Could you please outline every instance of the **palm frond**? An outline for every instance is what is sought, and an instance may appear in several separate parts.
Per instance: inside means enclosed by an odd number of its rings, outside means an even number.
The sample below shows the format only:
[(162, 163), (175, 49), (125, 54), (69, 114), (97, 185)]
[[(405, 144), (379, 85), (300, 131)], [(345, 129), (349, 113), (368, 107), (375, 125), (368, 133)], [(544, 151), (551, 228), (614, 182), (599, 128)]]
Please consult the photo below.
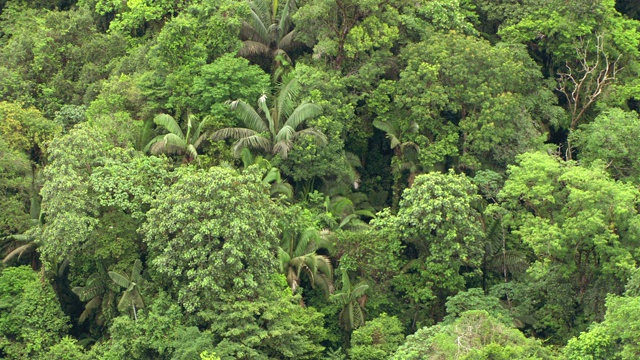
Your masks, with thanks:
[(288, 156), (288, 152), (293, 148), (293, 142), (289, 140), (281, 140), (276, 143), (273, 147), (273, 148), (272, 152), (275, 154), (279, 154), (282, 158), (286, 160)]
[(333, 269), (330, 258), (329, 257), (322, 255), (317, 255), (316, 258), (316, 263), (317, 271), (323, 274), (330, 280), (332, 279), (333, 275)]
[(137, 309), (138, 308), (144, 308), (145, 306), (142, 296), (138, 290), (138, 287), (135, 287), (135, 288), (131, 290), (130, 299), (131, 303), (135, 305)]
[(187, 155), (188, 153), (191, 158), (192, 159), (196, 159), (198, 155), (196, 148), (192, 144), (188, 144), (186, 149)]
[(302, 232), (298, 237), (296, 242), (295, 249), (292, 249), (295, 256), (302, 256), (303, 254), (307, 254), (315, 252), (319, 248), (315, 245), (317, 239), (318, 241), (320, 237), (317, 229), (313, 227), (309, 227)]
[(152, 147), (154, 145), (159, 142), (164, 140), (164, 135), (160, 135), (155, 137), (147, 143), (147, 145), (143, 148), (143, 152), (148, 152)]
[(81, 301), (87, 301), (98, 296), (104, 292), (104, 286), (101, 284), (94, 285), (89, 285), (82, 287), (75, 287), (71, 290), (78, 296)]
[(22, 254), (36, 247), (36, 243), (34, 242), (30, 242), (30, 243), (22, 245), (16, 248), (5, 256), (3, 260), (3, 264), (8, 262), (16, 256), (18, 256), (18, 260), (22, 255)]
[(229, 103), (230, 108), (238, 113), (238, 115), (245, 126), (245, 127), (260, 133), (261, 132), (265, 132), (269, 130), (267, 126), (264, 121), (252, 106), (241, 100), (236, 100)]
[(131, 294), (129, 291), (125, 291), (122, 296), (117, 306), (117, 309), (121, 312), (126, 312), (129, 307), (132, 303)]
[(273, 121), (278, 119), (274, 119), (267, 105), (267, 98), (268, 98), (266, 94), (262, 94), (258, 100), (258, 107), (261, 109), (265, 116), (267, 120), (266, 125), (267, 123), (269, 131), (272, 135), (276, 133), (279, 125)]
[(142, 126), (138, 128), (135, 138), (135, 149), (140, 151), (147, 152), (151, 144), (147, 140), (152, 137), (153, 133), (153, 122), (146, 120)]
[(314, 118), (322, 114), (322, 108), (318, 105), (311, 103), (305, 102), (296, 107), (288, 118), (285, 124), (295, 129), (303, 123), (308, 120)]
[(262, 179), (262, 183), (266, 185), (270, 184), (272, 182), (281, 182), (282, 180), (281, 176), (280, 171), (278, 168), (272, 167)]
[(276, 102), (275, 107), (278, 118), (278, 123), (282, 123), (282, 119), (288, 119), (292, 114), (294, 110), (294, 105), (299, 95), (301, 88), (299, 83), (298, 78), (292, 75), (288, 78), (286, 78), (280, 88)]
[(132, 267), (131, 276), (131, 280), (139, 284), (142, 282), (141, 274), (142, 272), (142, 264), (141, 260), (137, 259), (136, 259)]
[(285, 52), (288, 50), (292, 49), (296, 43), (295, 44), (295, 39), (294, 41), (296, 33), (294, 29), (286, 34), (279, 40), (278, 44), (278, 48)]
[[(164, 144), (164, 152), (169, 153), (181, 153), (186, 150), (187, 144), (184, 138), (182, 138), (172, 133), (170, 133), (165, 135), (163, 140)], [(154, 150), (155, 144), (150, 151), (154, 154)]]
[(87, 303), (85, 305), (84, 311), (82, 312), (78, 321), (79, 323), (83, 323), (88, 317), (90, 315), (98, 309), (102, 304), (102, 298), (98, 296), (93, 298)]
[(361, 282), (356, 285), (353, 289), (351, 293), (351, 295), (353, 299), (357, 299), (364, 295), (367, 290), (368, 290), (369, 286), (365, 282)]
[(293, 140), (295, 133), (295, 129), (285, 124), (278, 132), (275, 137), (275, 141), (277, 142), (282, 141), (289, 141)]
[(202, 121), (198, 123), (193, 132), (190, 141), (192, 145), (196, 148), (198, 148), (203, 140), (209, 136), (209, 131), (203, 131), (210, 122), (211, 116), (206, 116)]
[(211, 139), (215, 141), (226, 139), (238, 139), (253, 136), (259, 134), (255, 130), (244, 128), (226, 128), (215, 131), (211, 136)]
[(271, 151), (271, 147), (272, 143), (271, 140), (264, 137), (260, 135), (254, 135), (245, 137), (239, 139), (234, 146), (234, 156), (239, 157), (243, 148), (247, 147), (255, 149), (260, 149), (266, 152)]
[(383, 121), (377, 119), (373, 121), (373, 126), (386, 133), (387, 138), (391, 141), (390, 148), (392, 149), (401, 144), (399, 139), (400, 135), (400, 131), (396, 124), (394, 123)]
[(183, 139), (185, 138), (183, 133), (180, 127), (176, 121), (173, 117), (167, 114), (159, 114), (154, 118), (154, 122), (159, 125), (165, 128), (170, 133), (175, 135)]
[(238, 55), (244, 57), (252, 56), (257, 55), (263, 55), (267, 56), (272, 54), (272, 49), (267, 45), (261, 42), (257, 41), (249, 40), (245, 40), (242, 47), (238, 51)]
[(284, 195), (287, 199), (292, 200), (294, 195), (293, 188), (290, 184), (286, 183), (280, 183), (276, 182), (271, 185), (270, 191), (270, 195), (271, 197), (275, 197), (280, 195)]
[(278, 256), (280, 268), (280, 271), (283, 272), (290, 262), (291, 258), (287, 251), (281, 247), (278, 247)]
[(304, 136), (309, 135), (314, 137), (317, 146), (322, 146), (326, 145), (328, 141), (326, 135), (320, 131), (313, 128), (305, 128), (307, 129), (303, 129), (296, 132), (295, 135), (294, 139), (296, 139), (301, 136)]
[(266, 24), (270, 24), (269, 10), (264, 5), (264, 1), (257, 0), (259, 1), (252, 1), (249, 3), (251, 10), (249, 16), (243, 23), (242, 35), (243, 35), (250, 39), (257, 41), (261, 41), (265, 43), (270, 43), (269, 33)]
[(334, 289), (333, 284), (330, 278), (327, 276), (321, 273), (320, 273), (315, 276), (313, 286), (317, 288), (319, 288), (326, 294), (332, 294)]
[(243, 163), (243, 167), (246, 169), (248, 167), (254, 164), (255, 164), (255, 159), (253, 155), (248, 148), (243, 148), (241, 152), (241, 156), (240, 157)]
[(115, 283), (124, 288), (127, 289), (131, 283), (131, 282), (127, 277), (120, 274), (114, 271), (109, 271), (108, 274), (109, 276)]

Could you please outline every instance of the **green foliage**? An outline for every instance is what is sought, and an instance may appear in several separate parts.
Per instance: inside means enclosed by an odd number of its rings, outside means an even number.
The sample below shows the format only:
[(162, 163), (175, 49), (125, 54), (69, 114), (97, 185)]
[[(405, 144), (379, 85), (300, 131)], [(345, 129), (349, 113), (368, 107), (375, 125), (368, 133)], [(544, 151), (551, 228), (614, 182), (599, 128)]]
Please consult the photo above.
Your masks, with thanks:
[(95, 197), (91, 196), (90, 176), (94, 162), (99, 158), (105, 156), (110, 146), (101, 132), (89, 126), (78, 126), (65, 135), (53, 141), (50, 148), (49, 164), (44, 172), (45, 183), (41, 191), (42, 199), (42, 209), (46, 222), (39, 237), (40, 251), (46, 261), (55, 261), (73, 257), (82, 250), (81, 246), (87, 241), (90, 234), (97, 223), (98, 207), (99, 203)]
[[(387, 222), (399, 235), (401, 239), (416, 250), (418, 257), (411, 259), (404, 269), (405, 273), (398, 278), (399, 284), (406, 292), (408, 298), (417, 303), (432, 302), (440, 291), (456, 292), (464, 288), (466, 279), (477, 275), (482, 255), (481, 239), (483, 235), (478, 213), (472, 206), (478, 198), (475, 187), (467, 177), (451, 172), (447, 174), (433, 173), (417, 176), (412, 188), (405, 190), (397, 216), (390, 217)], [(470, 272), (462, 269), (477, 269)]]
[(238, 140), (233, 148), (235, 156), (239, 156), (243, 148), (258, 149), (270, 155), (278, 154), (282, 159), (286, 159), (296, 140), (305, 136), (311, 136), (315, 138), (317, 144), (326, 144), (327, 138), (322, 132), (310, 127), (299, 129), (305, 122), (321, 114), (322, 110), (320, 106), (306, 101), (298, 104), (298, 98), (300, 91), (300, 84), (294, 74), (288, 76), (280, 86), (278, 93), (273, 102), (272, 108), (268, 108), (266, 94), (259, 97), (258, 104), (261, 115), (250, 105), (241, 100), (230, 102), (231, 109), (237, 112), (244, 126), (243, 128), (225, 128), (212, 133), (212, 140), (219, 140), (231, 138)]
[(323, 326), (323, 315), (310, 307), (304, 308), (298, 305), (299, 298), (292, 295), (283, 277), (278, 276), (276, 290), (272, 280), (268, 280), (270, 284), (264, 287), (265, 291), (258, 297), (252, 300), (244, 300), (231, 303), (217, 303), (213, 306), (213, 310), (202, 314), (211, 325), (211, 329), (216, 339), (215, 354), (224, 360), (237, 359), (320, 359), (324, 347), (319, 344), (326, 338), (326, 330)]
[(339, 324), (345, 332), (347, 334), (364, 325), (365, 321), (364, 305), (366, 301), (366, 296), (365, 294), (370, 286), (363, 281), (353, 285), (350, 279), (348, 269), (341, 268), (341, 280), (342, 286), (340, 290), (330, 296), (330, 300), (338, 304), (341, 308), (339, 315)]
[(193, 83), (190, 107), (203, 113), (212, 115), (215, 120), (225, 125), (237, 125), (233, 123), (229, 123), (231, 115), (228, 107), (224, 106), (224, 102), (236, 99), (254, 99), (267, 92), (270, 86), (270, 77), (256, 65), (250, 65), (247, 60), (236, 57), (231, 54), (226, 54), (209, 64), (203, 65), (200, 69), (200, 73), (193, 79)]
[(3, 12), (1, 27), (6, 38), (0, 45), (1, 72), (7, 75), (1, 77), (0, 93), (3, 99), (17, 100), (29, 105), (34, 105), (49, 118), (54, 118), (55, 112), (65, 105), (81, 105), (86, 95), (90, 99), (95, 88), (93, 83), (106, 77), (110, 70), (110, 61), (123, 55), (124, 49), (121, 38), (97, 33), (90, 11), (87, 7), (81, 7), (66, 11), (52, 11), (41, 9), (26, 9), (17, 2), (12, 2)]
[(83, 104), (82, 106), (70, 105), (65, 105), (58, 111), (56, 111), (55, 115), (54, 122), (58, 123), (61, 127), (67, 131), (75, 125), (87, 121), (86, 112), (87, 108)]
[(137, 259), (134, 263), (131, 270), (131, 274), (127, 276), (114, 271), (109, 271), (108, 274), (114, 283), (125, 289), (125, 290), (118, 304), (118, 310), (121, 312), (125, 312), (129, 310), (130, 307), (133, 312), (134, 320), (138, 321), (137, 313), (137, 309), (141, 309), (145, 307), (144, 301), (141, 293), (141, 289), (144, 285), (144, 280), (141, 275), (142, 269), (142, 262)]
[(523, 334), (516, 329), (510, 328), (491, 316), (484, 310), (463, 312), (460, 318), (447, 325), (437, 325), (420, 329), (414, 334), (407, 337), (407, 341), (398, 349), (393, 358), (407, 360), (418, 359), (553, 359), (551, 352), (543, 347), (540, 342), (532, 339), (525, 338)]
[(89, 360), (89, 357), (86, 355), (82, 346), (78, 344), (78, 341), (66, 335), (60, 342), (50, 347), (48, 352), (42, 356), (42, 360)]
[(354, 360), (378, 360), (389, 359), (390, 355), (394, 353), (398, 346), (404, 342), (403, 327), (399, 320), (395, 317), (388, 316), (385, 312), (378, 317), (369, 321), (363, 326), (353, 331), (351, 339), (351, 347), (349, 350), (350, 358)]
[[(636, 265), (635, 245), (639, 235), (637, 205), (638, 193), (633, 186), (612, 180), (598, 162), (590, 167), (579, 166), (574, 162), (561, 160), (543, 153), (528, 153), (519, 156), (519, 165), (510, 167), (509, 176), (499, 196), (502, 200), (501, 206), (509, 213), (504, 222), (513, 228), (513, 232), (521, 242), (530, 248), (537, 260), (527, 271), (541, 287), (541, 291), (560, 292), (552, 297), (540, 299), (538, 314), (539, 319), (547, 318), (547, 325), (539, 324), (543, 327), (550, 326), (560, 332), (558, 341), (565, 336), (569, 326), (577, 320), (573, 301), (566, 301), (574, 296), (589, 319), (595, 319), (602, 316), (602, 306), (606, 292), (619, 292), (631, 271)], [(562, 298), (564, 303), (556, 301)]]
[(280, 271), (285, 277), (294, 295), (300, 286), (300, 278), (303, 273), (308, 277), (313, 286), (319, 286), (327, 295), (333, 291), (333, 267), (328, 256), (318, 254), (317, 250), (331, 248), (331, 245), (319, 230), (310, 225), (304, 229), (306, 216), (306, 223), (311, 224), (309, 213), (303, 213), (299, 207), (293, 207), (285, 210), (285, 215), (281, 226), (283, 229), (278, 252)]
[(139, 319), (135, 320), (128, 316), (122, 316), (114, 319), (109, 329), (110, 339), (99, 342), (91, 348), (89, 354), (91, 358), (105, 360), (126, 359), (195, 359), (203, 351), (212, 346), (213, 339), (209, 332), (201, 332), (195, 327), (186, 326), (179, 306), (165, 294), (161, 294), (151, 306), (139, 312)]
[(591, 123), (583, 125), (576, 131), (572, 135), (573, 142), (579, 151), (579, 158), (582, 164), (588, 165), (599, 159), (604, 161), (608, 172), (616, 179), (626, 179), (636, 182), (640, 179), (636, 169), (640, 168), (636, 154), (640, 153), (640, 149), (636, 140), (639, 136), (640, 120), (636, 112), (628, 112), (614, 108), (602, 113)]
[(24, 108), (21, 104), (2, 101), (0, 104), (0, 133), (9, 148), (13, 150), (28, 153), (32, 161), (39, 162), (43, 162), (46, 156), (47, 142), (53, 139), (60, 131), (60, 127), (53, 122), (45, 118), (36, 108), (32, 107)]
[[(182, 11), (165, 24), (145, 55), (145, 60), (149, 65), (145, 72), (140, 74), (137, 82), (152, 106), (158, 111), (173, 109), (176, 114), (180, 115), (187, 111), (190, 106), (200, 107), (191, 96), (196, 77), (202, 74), (201, 70), (209, 70), (204, 64), (209, 64), (226, 53), (232, 53), (241, 46), (237, 37), (240, 27), (240, 21), (249, 11), (246, 2), (241, 0), (226, 0), (224, 1), (205, 1), (186, 6), (186, 11)], [(166, 2), (165, 5), (176, 6), (175, 2)]]
[(207, 171), (182, 168), (177, 172), (178, 181), (166, 190), (153, 204), (147, 215), (147, 221), (142, 228), (151, 257), (151, 267), (160, 274), (169, 278), (176, 287), (179, 301), (189, 313), (207, 307), (206, 299), (234, 298), (241, 299), (252, 298), (271, 273), (278, 270), (275, 257), (278, 242), (276, 224), (278, 212), (259, 174), (255, 172), (246, 172), (241, 175), (227, 168), (213, 167)]
[(4, 209), (0, 215), (0, 238), (13, 234), (21, 233), (29, 228), (30, 222), (29, 210), (27, 206), (31, 196), (30, 164), (26, 155), (10, 148), (5, 141), (4, 138), (0, 138), (0, 208)]
[(161, 153), (170, 154), (175, 153), (180, 154), (184, 154), (186, 162), (190, 162), (196, 159), (198, 154), (197, 149), (201, 144), (209, 135), (209, 131), (204, 129), (208, 127), (207, 118), (198, 123), (194, 115), (189, 115), (187, 119), (187, 131), (185, 135), (176, 121), (172, 116), (165, 114), (161, 114), (154, 117), (154, 122), (158, 125), (164, 127), (169, 133), (165, 135), (159, 135), (151, 140), (144, 149), (144, 151), (149, 151), (153, 154), (157, 154)]
[(0, 302), (1, 306), (0, 315), (0, 351), (10, 358), (19, 359), (40, 358), (54, 345), (60, 340), (69, 327), (67, 318), (61, 310), (55, 294), (51, 286), (28, 267), (4, 268), (0, 274)]
[(460, 292), (454, 296), (448, 298), (446, 304), (447, 312), (447, 316), (444, 320), (444, 323), (451, 323), (463, 313), (467, 311), (476, 310), (486, 311), (492, 317), (508, 325), (512, 322), (508, 313), (502, 306), (498, 298), (489, 295), (485, 295), (481, 288), (471, 288), (466, 291)]
[(426, 41), (408, 46), (403, 50), (402, 57), (407, 66), (400, 74), (400, 80), (396, 83), (382, 82), (377, 95), (380, 100), (378, 113), (391, 123), (395, 123), (399, 134), (405, 134), (402, 141), (411, 141), (420, 147), (419, 160), (426, 168), (444, 160), (448, 156), (459, 157), (458, 166), (477, 169), (488, 159), (492, 161), (490, 165), (502, 167), (512, 162), (517, 154), (540, 147), (543, 130), (541, 121), (552, 121), (559, 116), (558, 109), (553, 106), (555, 100), (550, 92), (544, 88), (540, 72), (523, 47), (510, 44), (500, 44), (493, 46), (487, 41), (452, 33), (448, 34), (435, 34)]
[(607, 312), (602, 323), (593, 324), (589, 330), (569, 340), (562, 354), (568, 359), (629, 359), (637, 357), (640, 352), (638, 345), (638, 335), (636, 330), (640, 319), (637, 309), (640, 304), (640, 298), (636, 296), (621, 296), (609, 295), (606, 301)]
[(100, 166), (95, 168), (91, 175), (91, 184), (96, 193), (95, 195), (101, 206), (107, 208), (112, 207), (125, 212), (133, 218), (142, 220), (154, 199), (160, 194), (170, 182), (171, 173), (169, 163), (165, 157), (148, 157), (132, 151), (119, 148), (113, 148), (107, 157), (100, 160)]

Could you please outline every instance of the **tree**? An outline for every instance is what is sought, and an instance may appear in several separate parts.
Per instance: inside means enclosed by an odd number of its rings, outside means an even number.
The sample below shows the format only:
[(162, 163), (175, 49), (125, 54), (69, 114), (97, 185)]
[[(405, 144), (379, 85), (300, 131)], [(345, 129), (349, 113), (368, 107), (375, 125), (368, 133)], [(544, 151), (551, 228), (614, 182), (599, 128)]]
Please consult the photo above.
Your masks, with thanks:
[(198, 155), (197, 149), (201, 144), (209, 135), (209, 131), (206, 130), (208, 118), (204, 118), (201, 122), (197, 123), (195, 116), (189, 115), (187, 121), (187, 131), (185, 135), (180, 127), (173, 117), (167, 114), (161, 114), (154, 117), (154, 122), (168, 131), (167, 135), (160, 135), (151, 140), (144, 149), (145, 152), (149, 151), (153, 154), (163, 153), (170, 154), (175, 153), (180, 155), (185, 154), (185, 162), (190, 162), (196, 159)]
[(0, 301), (3, 305), (0, 312), (0, 352), (8, 358), (17, 359), (42, 358), (49, 348), (58, 342), (69, 328), (68, 319), (61, 309), (55, 293), (51, 285), (31, 269), (25, 266), (5, 268), (0, 273)]
[[(237, 54), (244, 57), (249, 57), (257, 55), (261, 55), (270, 59), (275, 65), (274, 71), (278, 71), (281, 76), (284, 66), (291, 65), (291, 59), (288, 53), (298, 45), (294, 40), (295, 34), (291, 17), (292, 13), (296, 11), (296, 1), (292, 0), (286, 0), (281, 6), (278, 0), (250, 0), (249, 5), (251, 9), (251, 13), (246, 20), (242, 22), (241, 34), (245, 39), (242, 46)], [(281, 77), (276, 74), (275, 79)]]
[(330, 243), (322, 237), (319, 231), (312, 227), (299, 233), (288, 231), (283, 232), (282, 238), (279, 249), (280, 270), (286, 277), (288, 283), (294, 295), (300, 285), (300, 278), (302, 271), (309, 277), (313, 286), (318, 286), (326, 293), (331, 293), (333, 286), (332, 282), (333, 270), (329, 257), (317, 254), (317, 250), (330, 247)]
[(569, 339), (562, 353), (564, 357), (571, 360), (586, 359), (628, 359), (637, 357), (640, 353), (639, 336), (637, 329), (640, 319), (638, 308), (640, 304), (640, 294), (639, 289), (640, 271), (635, 269), (627, 282), (626, 290), (623, 296), (619, 296), (611, 294), (606, 297), (606, 313), (602, 322), (592, 323), (588, 330), (583, 332), (578, 336)]
[(123, 312), (131, 306), (136, 322), (138, 319), (136, 309), (144, 308), (144, 302), (140, 292), (140, 287), (143, 286), (143, 279), (141, 275), (142, 267), (142, 263), (140, 260), (136, 260), (133, 265), (130, 276), (123, 275), (117, 272), (113, 271), (108, 272), (109, 277), (117, 284), (126, 290), (124, 292), (118, 304), (118, 310)]
[(373, 126), (384, 132), (390, 143), (390, 147), (394, 152), (394, 157), (392, 161), (392, 171), (394, 175), (393, 197), (392, 202), (392, 209), (397, 210), (403, 188), (400, 182), (403, 170), (410, 170), (408, 185), (411, 188), (416, 175), (417, 166), (416, 161), (411, 161), (405, 157), (405, 148), (410, 147), (414, 149), (416, 153), (420, 150), (419, 146), (415, 143), (411, 141), (406, 141), (405, 133), (418, 133), (419, 127), (417, 123), (411, 121), (407, 129), (404, 132), (401, 127), (401, 120), (397, 118), (390, 121), (384, 121), (377, 119), (373, 121)]
[(188, 167), (179, 169), (175, 174), (177, 181), (152, 203), (152, 207), (147, 213), (147, 222), (141, 226), (149, 252), (150, 268), (163, 278), (157, 279), (162, 283), (172, 284), (180, 304), (190, 313), (206, 308), (212, 300), (225, 299), (252, 299), (271, 274), (279, 272), (276, 258), (278, 242), (277, 218), (278, 210), (269, 195), (269, 188), (262, 183), (262, 176), (259, 169), (254, 168), (239, 174), (233, 169), (213, 167), (206, 171)]
[(493, 46), (488, 41), (455, 33), (442, 34), (436, 32), (427, 40), (409, 45), (403, 49), (400, 56), (404, 67), (397, 82), (381, 82), (376, 92), (374, 108), (382, 121), (396, 122), (397, 132), (403, 135), (403, 142), (411, 141), (419, 146), (418, 160), (424, 168), (447, 166), (446, 157), (454, 157), (448, 162), (460, 169), (503, 168), (514, 161), (517, 154), (541, 147), (546, 123), (553, 122), (562, 116), (562, 109), (554, 106), (556, 100), (552, 92), (545, 88), (542, 74), (523, 46), (503, 43)]
[(216, 339), (216, 345), (212, 350), (223, 359), (321, 359), (324, 348), (321, 344), (327, 338), (327, 330), (323, 327), (324, 323), (323, 314), (310, 307), (302, 307), (298, 305), (300, 295), (292, 295), (283, 275), (274, 275), (255, 299), (223, 303), (217, 302), (212, 306), (212, 310), (203, 313)]
[(13, 234), (18, 234), (27, 230), (30, 225), (30, 220), (28, 204), (35, 194), (33, 194), (31, 164), (26, 154), (20, 152), (9, 148), (4, 138), (0, 138), (0, 206), (3, 210), (0, 216), (0, 237), (4, 237)]
[(396, 277), (396, 288), (404, 290), (404, 295), (412, 305), (412, 314), (416, 325), (425, 306), (441, 307), (441, 301), (448, 295), (464, 289), (466, 282), (479, 277), (483, 251), (483, 233), (480, 221), (480, 215), (472, 205), (479, 199), (475, 185), (464, 175), (449, 174), (430, 173), (417, 176), (413, 187), (405, 190), (396, 217), (387, 212), (380, 214), (376, 221), (376, 227), (395, 233), (412, 251), (407, 263), (402, 270), (402, 274)]
[(404, 338), (402, 323), (395, 317), (382, 313), (381, 315), (369, 321), (363, 326), (353, 331), (351, 341), (351, 346), (349, 352), (351, 360), (381, 360), (388, 359), (403, 342)]
[(50, 147), (49, 164), (43, 172), (44, 184), (41, 191), (42, 199), (42, 211), (45, 222), (37, 236), (40, 252), (44, 261), (61, 261), (65, 258), (71, 259), (77, 254), (82, 252), (82, 245), (88, 241), (91, 233), (98, 222), (98, 217), (99, 204), (97, 199), (91, 195), (90, 175), (96, 160), (104, 156), (112, 145), (108, 143), (103, 133), (87, 124), (81, 124), (73, 129), (67, 134), (52, 141)]
[(81, 301), (86, 302), (84, 309), (78, 320), (79, 323), (83, 323), (94, 313), (96, 313), (96, 324), (101, 325), (115, 316), (116, 295), (119, 289), (115, 285), (113, 281), (108, 275), (107, 271), (102, 264), (99, 264), (99, 271), (90, 275), (86, 280), (84, 286), (76, 286), (71, 289), (79, 297)]
[(309, 135), (313, 136), (318, 144), (326, 144), (326, 138), (324, 134), (312, 128), (297, 129), (306, 121), (321, 114), (322, 110), (319, 106), (312, 103), (304, 102), (297, 105), (297, 100), (300, 90), (300, 85), (296, 77), (288, 75), (280, 86), (278, 94), (271, 109), (267, 108), (267, 95), (260, 96), (258, 104), (262, 117), (253, 107), (241, 100), (236, 100), (230, 103), (231, 108), (237, 112), (245, 128), (225, 128), (212, 133), (212, 140), (220, 140), (230, 138), (239, 139), (233, 147), (236, 157), (240, 155), (241, 150), (245, 147), (262, 150), (268, 154), (279, 154), (284, 160), (292, 148), (295, 140), (302, 136)]
[(604, 161), (607, 170), (614, 178), (622, 180), (626, 179), (636, 182), (640, 180), (638, 170), (640, 166), (639, 160), (636, 154), (640, 153), (640, 145), (636, 140), (640, 134), (640, 118), (636, 112), (626, 112), (617, 108), (613, 108), (604, 111), (594, 119), (592, 123), (582, 125), (570, 135), (570, 139), (578, 151), (578, 158), (582, 164), (589, 165), (598, 160)]
[(392, 358), (400, 360), (437, 359), (523, 359), (553, 359), (552, 353), (537, 340), (526, 338), (521, 332), (502, 323), (481, 309), (462, 313), (452, 324), (440, 324), (420, 329), (414, 334), (407, 337), (407, 341), (398, 350)]
[(339, 324), (345, 332), (345, 336), (347, 344), (349, 343), (350, 333), (361, 326), (365, 324), (364, 304), (366, 300), (365, 294), (370, 286), (364, 282), (360, 282), (354, 285), (352, 284), (347, 270), (343, 268), (341, 272), (342, 285), (341, 289), (331, 296), (331, 301), (337, 303), (341, 308), (339, 315)]
[(596, 162), (590, 166), (581, 166), (573, 161), (565, 161), (545, 153), (528, 153), (518, 156), (518, 165), (510, 167), (504, 187), (498, 196), (501, 210), (506, 213), (502, 220), (515, 237), (516, 244), (521, 243), (535, 259), (528, 271), (527, 285), (538, 300), (532, 310), (537, 321), (534, 325), (542, 335), (553, 336), (556, 342), (575, 334), (575, 330), (584, 330), (588, 322), (602, 318), (604, 314), (604, 304), (607, 293), (620, 293), (627, 278), (637, 265), (636, 244), (640, 238), (639, 215), (637, 210), (638, 190), (631, 184), (614, 181), (606, 172), (602, 163)]

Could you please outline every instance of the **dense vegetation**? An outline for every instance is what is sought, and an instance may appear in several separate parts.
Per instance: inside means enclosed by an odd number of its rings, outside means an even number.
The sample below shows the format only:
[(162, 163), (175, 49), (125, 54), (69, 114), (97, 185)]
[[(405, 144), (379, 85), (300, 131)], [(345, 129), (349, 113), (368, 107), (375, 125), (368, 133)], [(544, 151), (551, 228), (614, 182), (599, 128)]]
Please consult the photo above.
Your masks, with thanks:
[(0, 358), (16, 359), (639, 359), (640, 353), (640, 191), (640, 4), (629, 0), (0, 0), (0, 237), (3, 262), (0, 274)]

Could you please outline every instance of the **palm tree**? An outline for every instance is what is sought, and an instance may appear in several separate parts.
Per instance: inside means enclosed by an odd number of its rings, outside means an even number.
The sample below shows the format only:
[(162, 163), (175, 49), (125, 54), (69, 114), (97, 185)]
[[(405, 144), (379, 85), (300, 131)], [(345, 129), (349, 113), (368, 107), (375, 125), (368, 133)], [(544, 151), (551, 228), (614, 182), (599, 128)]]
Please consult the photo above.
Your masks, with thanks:
[(19, 261), (23, 254), (26, 254), (30, 255), (32, 269), (37, 270), (39, 261), (38, 256), (36, 251), (37, 245), (33, 236), (26, 234), (14, 234), (2, 238), (4, 243), (2, 247), (4, 251), (5, 255), (2, 261), (6, 264), (16, 257)]
[[(280, 10), (278, 0), (248, 0), (251, 12), (249, 16), (242, 24), (241, 31), (241, 35), (244, 39), (242, 48), (237, 52), (242, 57), (265, 56), (275, 63), (275, 69), (276, 73), (274, 77), (277, 80), (281, 74), (284, 66), (291, 64), (291, 60), (287, 52), (298, 45), (294, 40), (295, 32), (291, 18), (291, 14), (295, 11), (296, 5), (295, 0), (287, 0)], [(281, 10), (280, 14), (277, 13)]]
[(411, 141), (405, 139), (408, 133), (417, 133), (419, 128), (415, 122), (411, 122), (407, 130), (402, 130), (398, 118), (394, 121), (382, 121), (377, 119), (373, 121), (373, 126), (384, 132), (390, 141), (390, 147), (394, 152), (394, 158), (392, 161), (392, 170), (394, 178), (392, 205), (392, 209), (397, 210), (403, 187), (400, 181), (404, 170), (409, 170), (410, 173), (407, 186), (411, 187), (414, 179), (420, 167), (418, 161), (407, 156), (406, 157), (405, 148), (412, 148), (417, 152), (420, 150), (418, 145)]
[(322, 248), (328, 249), (332, 245), (322, 237), (318, 230), (314, 228), (309, 228), (299, 234), (285, 230), (279, 249), (280, 269), (281, 273), (285, 274), (287, 281), (294, 295), (300, 285), (300, 277), (303, 272), (309, 277), (313, 286), (318, 286), (327, 294), (331, 293), (333, 289), (332, 278), (332, 267), (330, 259), (326, 256), (317, 254), (316, 251)]
[(118, 291), (119, 287), (112, 282), (104, 266), (99, 264), (100, 271), (92, 274), (86, 281), (85, 286), (77, 286), (71, 290), (79, 297), (82, 302), (86, 301), (85, 308), (81, 314), (79, 319), (79, 323), (84, 322), (92, 313), (97, 313), (97, 324), (102, 325), (113, 316), (115, 309), (115, 298)]
[(237, 111), (245, 127), (241, 128), (225, 128), (212, 133), (212, 140), (219, 140), (231, 138), (238, 139), (233, 149), (236, 156), (240, 156), (242, 149), (246, 147), (261, 150), (269, 154), (279, 154), (283, 159), (287, 158), (288, 152), (292, 149), (294, 141), (302, 136), (309, 135), (315, 137), (317, 143), (323, 145), (328, 141), (322, 132), (312, 128), (306, 128), (298, 129), (303, 123), (321, 114), (322, 110), (320, 106), (307, 102), (303, 102), (296, 106), (296, 101), (300, 91), (300, 85), (296, 77), (288, 76), (283, 83), (271, 109), (267, 105), (267, 96), (263, 94), (258, 101), (258, 106), (262, 116), (253, 107), (241, 100), (230, 102), (231, 109)]
[(130, 277), (121, 274), (114, 271), (109, 271), (108, 274), (115, 283), (126, 289), (118, 304), (118, 310), (122, 312), (126, 311), (127, 308), (132, 307), (134, 318), (137, 322), (137, 308), (144, 308), (144, 303), (140, 291), (140, 286), (142, 285), (143, 279), (141, 275), (142, 265), (140, 260), (136, 260), (133, 265)]
[(151, 154), (157, 154), (161, 153), (170, 154), (185, 154), (185, 158), (186, 162), (190, 162), (197, 158), (197, 149), (204, 139), (208, 138), (209, 132), (203, 131), (206, 125), (208, 118), (197, 124), (197, 120), (194, 115), (189, 115), (187, 121), (187, 131), (186, 136), (174, 118), (167, 114), (159, 114), (154, 118), (154, 122), (158, 125), (164, 127), (169, 133), (157, 136), (150, 141), (144, 149), (145, 152), (150, 150)]
[(339, 325), (344, 329), (347, 336), (347, 343), (350, 332), (365, 324), (365, 319), (364, 313), (365, 293), (369, 287), (365, 282), (360, 282), (354, 286), (351, 282), (348, 273), (347, 269), (342, 269), (342, 289), (331, 296), (331, 301), (332, 301), (341, 305), (342, 309), (339, 315)]
[(293, 187), (282, 179), (281, 173), (279, 169), (272, 166), (270, 162), (260, 156), (254, 157), (248, 149), (249, 148), (242, 148), (241, 157), (245, 171), (250, 166), (255, 165), (264, 171), (264, 176), (262, 180), (263, 184), (270, 187), (270, 194), (272, 198), (278, 199), (283, 194), (289, 201), (293, 199)]

